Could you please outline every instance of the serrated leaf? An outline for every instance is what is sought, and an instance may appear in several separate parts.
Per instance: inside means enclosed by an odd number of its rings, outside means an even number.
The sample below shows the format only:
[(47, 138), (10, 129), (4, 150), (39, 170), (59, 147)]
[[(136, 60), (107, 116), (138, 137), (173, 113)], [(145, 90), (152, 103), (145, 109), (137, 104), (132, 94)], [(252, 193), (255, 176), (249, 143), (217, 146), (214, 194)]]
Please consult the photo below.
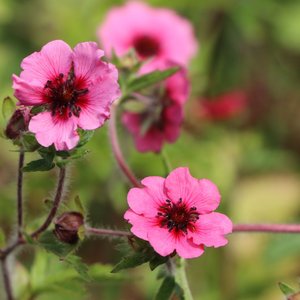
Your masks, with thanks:
[(46, 171), (51, 170), (55, 165), (54, 163), (50, 163), (48, 160), (44, 159), (40, 159), (38, 160), (32, 161), (28, 163), (24, 168), (23, 166), (23, 172), (29, 172)]
[(14, 101), (9, 97), (5, 97), (2, 104), (2, 114), (5, 121), (8, 121), (12, 115), (15, 110), (16, 106)]
[(38, 152), (43, 159), (44, 159), (50, 163), (52, 163), (55, 156), (55, 149), (52, 147), (48, 148), (42, 148), (38, 150)]
[(79, 148), (83, 146), (92, 138), (94, 134), (94, 130), (84, 130), (86, 131), (81, 131), (80, 134), (80, 140), (76, 147), (77, 148)]
[(33, 151), (37, 150), (40, 146), (36, 139), (34, 135), (29, 133), (27, 133), (22, 136), (22, 144), (25, 151), (33, 152)]
[(151, 270), (152, 271), (160, 265), (165, 263), (167, 262), (169, 258), (168, 257), (164, 257), (157, 254), (157, 255), (154, 256), (149, 262), (149, 266)]
[(285, 296), (290, 296), (296, 293), (295, 290), (286, 284), (282, 282), (279, 282), (278, 284), (280, 289)]
[(131, 268), (141, 265), (149, 261), (150, 260), (152, 256), (149, 257), (149, 253), (137, 252), (130, 255), (126, 256), (115, 266), (111, 272), (114, 273), (119, 272), (119, 271), (124, 269)]
[(153, 85), (161, 81), (162, 81), (171, 76), (177, 72), (179, 68), (178, 67), (174, 67), (163, 71), (155, 71), (141, 76), (133, 79), (128, 83), (127, 92), (129, 94), (133, 92), (139, 91), (143, 89)]
[(155, 300), (166, 300), (170, 299), (174, 291), (176, 285), (174, 277), (168, 276), (163, 281), (155, 298)]
[(62, 258), (66, 257), (68, 255), (72, 252), (77, 248), (77, 245), (69, 244), (60, 242), (56, 237), (52, 231), (45, 231), (40, 237), (37, 242), (40, 246), (49, 252), (50, 252)]
[(86, 281), (91, 281), (91, 278), (89, 274), (88, 273), (89, 269), (87, 265), (83, 263), (80, 257), (73, 255), (69, 255), (64, 259), (64, 263), (65, 262), (77, 271), (81, 278)]

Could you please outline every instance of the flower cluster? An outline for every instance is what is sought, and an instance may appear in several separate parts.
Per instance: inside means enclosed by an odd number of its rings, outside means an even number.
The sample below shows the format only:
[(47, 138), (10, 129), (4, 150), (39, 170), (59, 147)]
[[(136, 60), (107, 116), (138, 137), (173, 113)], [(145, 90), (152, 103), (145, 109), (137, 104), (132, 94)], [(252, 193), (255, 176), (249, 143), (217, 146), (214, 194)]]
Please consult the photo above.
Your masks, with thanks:
[[(179, 136), (179, 132), (183, 117), (183, 106), (188, 98), (189, 84), (187, 79), (186, 68), (190, 60), (196, 53), (198, 46), (190, 23), (170, 10), (166, 9), (153, 8), (143, 3), (135, 2), (129, 2), (125, 5), (111, 10), (97, 32), (105, 50), (109, 53), (113, 51), (118, 55), (124, 55), (133, 47), (140, 59), (146, 63), (141, 67), (140, 74), (144, 74), (156, 70), (163, 70), (173, 66), (179, 66), (179, 72), (137, 99), (145, 104), (145, 110), (140, 113), (125, 112), (122, 119), (125, 126), (133, 136), (137, 150), (143, 152), (149, 151), (160, 152), (164, 142), (174, 143)], [(121, 26), (122, 31), (118, 30)]]
[(188, 169), (183, 167), (173, 170), (166, 179), (158, 176), (147, 177), (142, 180), (143, 188), (132, 188), (128, 194), (128, 202), (130, 209), (125, 213), (124, 217), (132, 226), (131, 230), (134, 235), (149, 242), (156, 252), (163, 256), (171, 255), (175, 252), (180, 256), (184, 258), (190, 258), (197, 257), (203, 254), (205, 246), (210, 247), (218, 247), (226, 245), (227, 241), (224, 235), (232, 232), (232, 223), (228, 217), (222, 214), (213, 211), (217, 208), (220, 202), (220, 195), (216, 186), (210, 181), (206, 179), (199, 180), (191, 176)]

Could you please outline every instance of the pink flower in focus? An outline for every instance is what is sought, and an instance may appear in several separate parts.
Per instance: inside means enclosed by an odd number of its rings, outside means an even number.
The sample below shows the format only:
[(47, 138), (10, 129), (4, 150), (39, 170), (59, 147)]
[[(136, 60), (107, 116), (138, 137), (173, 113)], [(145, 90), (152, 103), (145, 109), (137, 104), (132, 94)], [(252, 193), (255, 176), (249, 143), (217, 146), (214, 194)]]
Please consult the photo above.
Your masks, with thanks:
[(191, 24), (171, 10), (167, 9), (163, 9), (153, 8), (144, 3), (138, 2), (129, 2), (121, 7), (113, 8), (108, 14), (104, 22), (99, 28), (98, 35), (106, 52), (110, 55), (113, 49), (118, 56), (126, 54), (130, 48), (134, 48), (140, 59), (147, 59), (151, 57), (158, 61), (173, 61), (178, 64), (186, 66), (188, 62), (196, 53), (198, 46)]
[(201, 110), (200, 114), (206, 119), (213, 120), (224, 120), (232, 118), (242, 113), (246, 109), (247, 105), (247, 97), (245, 92), (236, 90), (220, 95), (214, 99), (210, 100), (205, 99), (200, 102)]
[(19, 76), (13, 75), (14, 96), (19, 99), (19, 103), (28, 106), (43, 106), (43, 111), (32, 117), (29, 124), (29, 130), (36, 134), (36, 138), (41, 145), (47, 147), (53, 144), (57, 150), (69, 150), (75, 147), (80, 139), (76, 129), (92, 130), (102, 126), (105, 121), (109, 117), (110, 105), (120, 94), (119, 86), (117, 82), (118, 74), (115, 66), (100, 60), (104, 52), (98, 48), (96, 43), (92, 42), (79, 43), (73, 50), (63, 41), (58, 40), (47, 43), (41, 50), (30, 55), (23, 60), (21, 66), (23, 70)]
[[(183, 68), (155, 88), (151, 95), (141, 96), (139, 100), (143, 102), (146, 110), (140, 113), (125, 112), (122, 117), (122, 121), (124, 125), (133, 136), (134, 138), (135, 145), (138, 151), (143, 152), (151, 151), (156, 152), (160, 151), (164, 142), (174, 143), (180, 135), (180, 129), (183, 119), (183, 106), (188, 98), (189, 92), (189, 84), (187, 78), (186, 71)], [(147, 73), (150, 72), (150, 68), (159, 69), (159, 67), (152, 64), (143, 70)], [(166, 64), (164, 64), (160, 67), (165, 70)], [(160, 91), (162, 87), (163, 92)]]
[(132, 188), (129, 192), (127, 198), (130, 209), (129, 208), (123, 217), (132, 225), (131, 232), (139, 238), (149, 241), (154, 250), (162, 256), (166, 256), (171, 254), (175, 251), (180, 256), (184, 258), (193, 258), (202, 255), (204, 251), (204, 246), (211, 247), (218, 247), (226, 245), (228, 240), (223, 236), (232, 232), (232, 222), (227, 216), (213, 211), (219, 206), (220, 200), (220, 195), (216, 186), (210, 181), (206, 179), (198, 180), (190, 175), (188, 168), (181, 167), (172, 171), (166, 179), (158, 176), (147, 177), (142, 180), (143, 188)]

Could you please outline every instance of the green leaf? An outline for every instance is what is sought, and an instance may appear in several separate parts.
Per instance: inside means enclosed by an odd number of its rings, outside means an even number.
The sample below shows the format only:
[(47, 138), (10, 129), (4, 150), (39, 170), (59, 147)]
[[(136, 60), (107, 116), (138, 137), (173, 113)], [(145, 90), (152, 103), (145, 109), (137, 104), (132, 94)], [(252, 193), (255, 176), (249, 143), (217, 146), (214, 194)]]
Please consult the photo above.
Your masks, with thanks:
[(12, 115), (15, 110), (16, 106), (14, 102), (10, 97), (5, 97), (2, 104), (2, 114), (5, 121), (8, 121)]
[(23, 166), (23, 172), (30, 172), (43, 171), (47, 171), (53, 169), (55, 165), (54, 163), (50, 163), (48, 160), (44, 159), (40, 159), (38, 160), (32, 161), (28, 163), (24, 168)]
[(52, 147), (48, 147), (50, 148), (42, 148), (38, 150), (38, 152), (42, 158), (49, 162), (50, 163), (52, 163), (55, 156), (55, 149)]
[(151, 270), (152, 271), (160, 265), (165, 263), (167, 262), (169, 258), (168, 257), (164, 257), (157, 254), (157, 255), (154, 256), (149, 262), (149, 266)]
[(81, 130), (83, 131), (80, 131), (80, 140), (76, 147), (77, 148), (79, 148), (83, 146), (92, 138), (94, 134), (94, 130), (87, 130), (89, 131), (85, 130)]
[(87, 265), (83, 263), (80, 257), (73, 255), (69, 255), (64, 259), (64, 263), (65, 262), (76, 270), (82, 279), (86, 281), (91, 281), (91, 278), (89, 274), (88, 275), (88, 270), (89, 270)]
[(169, 300), (172, 295), (174, 291), (176, 285), (174, 277), (168, 276), (163, 281), (155, 298), (155, 300)]
[(24, 150), (27, 151), (32, 152), (38, 149), (40, 146), (37, 141), (34, 135), (30, 133), (27, 133), (22, 136), (22, 142)]
[(143, 89), (153, 85), (171, 76), (177, 72), (179, 68), (178, 67), (174, 67), (163, 71), (155, 71), (141, 76), (133, 79), (128, 83), (127, 92), (128, 94), (134, 92), (139, 91)]
[(282, 282), (279, 282), (278, 284), (280, 289), (285, 296), (290, 296), (296, 293), (296, 291), (292, 288), (286, 284)]
[(114, 273), (119, 272), (119, 271), (124, 269), (131, 268), (141, 265), (147, 262), (151, 259), (152, 256), (152, 254), (150, 258), (148, 253), (138, 252), (137, 252), (130, 255), (126, 256), (115, 266), (111, 272)]
[(49, 252), (50, 252), (60, 257), (60, 258), (64, 258), (65, 257), (77, 249), (77, 245), (64, 243), (60, 242), (56, 237), (52, 231), (45, 231), (40, 237), (37, 242), (40, 246)]

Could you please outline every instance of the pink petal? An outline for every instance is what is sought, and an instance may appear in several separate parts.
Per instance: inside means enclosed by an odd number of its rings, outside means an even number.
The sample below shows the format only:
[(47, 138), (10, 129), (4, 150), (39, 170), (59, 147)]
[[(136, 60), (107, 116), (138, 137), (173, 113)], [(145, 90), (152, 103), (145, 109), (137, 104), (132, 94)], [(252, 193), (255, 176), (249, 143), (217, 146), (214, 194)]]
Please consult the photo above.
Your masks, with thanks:
[(43, 112), (31, 118), (29, 125), (29, 131), (30, 131), (36, 134), (36, 139), (42, 146), (47, 147), (53, 144), (57, 150), (69, 150), (75, 147), (79, 141), (79, 137), (76, 131), (77, 127), (76, 123), (74, 122), (73, 117), (66, 120), (60, 120), (56, 119), (52, 116), (50, 112)]
[(216, 185), (209, 180), (205, 179), (198, 180), (190, 175), (188, 168), (181, 167), (172, 171), (166, 179), (165, 184), (166, 193), (172, 201), (177, 202), (180, 198), (190, 207), (195, 206), (199, 214), (207, 213), (211, 212), (217, 208), (220, 202), (220, 195)]
[(155, 217), (157, 214), (159, 206), (164, 202), (166, 197), (163, 192), (164, 178), (160, 177), (155, 177), (153, 176), (145, 178), (142, 182), (145, 186), (144, 188), (131, 188), (127, 196), (127, 199), (129, 206), (134, 212), (138, 214), (142, 214), (148, 217)]
[(150, 128), (143, 136), (141, 133), (141, 122), (139, 114), (133, 113), (125, 112), (122, 117), (122, 121), (125, 126), (128, 130), (133, 136), (136, 148), (138, 151), (143, 152), (151, 151), (155, 152), (159, 152), (163, 146), (164, 136), (163, 132), (155, 128)]
[(157, 253), (161, 255), (161, 256), (165, 256), (169, 255), (174, 252), (176, 246), (176, 242), (175, 238), (172, 233), (168, 231), (169, 230), (165, 228), (161, 228), (158, 226), (152, 226), (148, 233), (148, 239), (151, 245)]
[(189, 232), (189, 236), (193, 237), (193, 242), (197, 244), (203, 244), (209, 247), (218, 247), (226, 245), (228, 241), (224, 236), (224, 235), (232, 232), (232, 223), (230, 219), (223, 214), (214, 212), (209, 214), (201, 215), (199, 219), (196, 223), (196, 231), (192, 233)]
[(21, 72), (20, 77), (28, 82), (32, 81), (33, 78), (38, 81), (41, 85), (45, 85), (47, 81), (55, 78), (61, 73), (65, 75), (69, 72), (71, 66), (72, 56), (72, 51), (68, 44), (63, 41), (59, 40), (55, 40), (46, 44), (41, 50), (40, 52), (35, 52), (25, 58), (22, 62), (21, 66), (24, 71)]
[(97, 77), (102, 75), (105, 74), (105, 68), (104, 63), (99, 59), (104, 56), (104, 51), (100, 50), (95, 42), (83, 42), (85, 43), (80, 43), (75, 46), (73, 55), (74, 65), (74, 69), (76, 76), (85, 79), (89, 79), (97, 73)]
[(148, 232), (153, 225), (152, 226), (151, 220), (143, 216), (137, 214), (133, 211), (130, 209), (128, 209), (124, 215), (124, 219), (128, 221), (131, 225), (132, 224), (131, 232), (138, 237), (145, 240), (148, 240)]
[(195, 244), (189, 239), (185, 236), (181, 237), (183, 238), (178, 238), (176, 241), (176, 251), (177, 253), (180, 257), (188, 259), (189, 258), (193, 258), (201, 256), (204, 252), (204, 246), (202, 245), (197, 245)]
[(15, 75), (13, 75), (13, 89), (15, 90), (14, 95), (20, 102), (20, 104), (27, 105), (39, 105), (45, 103), (44, 99), (43, 98), (43, 86), (41, 86), (39, 82), (32, 80), (29, 85), (29, 83), (21, 78)]
[(110, 107), (114, 100), (116, 100), (120, 95), (120, 90), (119, 86), (115, 77), (117, 72), (114, 66), (106, 64), (102, 66), (105, 71), (103, 71), (104, 77), (100, 76), (98, 80), (95, 80), (88, 85), (88, 89), (89, 91), (87, 95), (85, 103), (80, 103), (81, 111), (78, 121), (78, 126), (84, 129), (89, 130), (95, 129), (102, 126), (105, 121), (109, 118), (110, 114)]

